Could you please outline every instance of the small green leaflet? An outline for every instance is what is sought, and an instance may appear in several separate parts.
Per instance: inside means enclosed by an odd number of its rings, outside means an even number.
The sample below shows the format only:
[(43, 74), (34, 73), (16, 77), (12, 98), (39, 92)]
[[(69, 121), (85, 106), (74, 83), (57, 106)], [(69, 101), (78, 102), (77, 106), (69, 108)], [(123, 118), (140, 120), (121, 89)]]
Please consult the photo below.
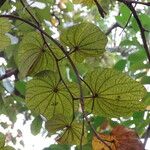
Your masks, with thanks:
[[(54, 115), (59, 113), (69, 116), (67, 115), (72, 116), (73, 108), (73, 103), (72, 98), (70, 94), (65, 86), (60, 80), (57, 73), (52, 73), (48, 76), (44, 77), (40, 77), (32, 80), (27, 83), (26, 96), (26, 103), (29, 109), (38, 114), (42, 114), (44, 116), (49, 119)], [(77, 93), (78, 89), (75, 84), (72, 84), (68, 83), (67, 85), (68, 87), (74, 95), (79, 94)]]
[(83, 61), (86, 57), (98, 57), (102, 55), (105, 50), (105, 47), (107, 43), (107, 38), (105, 34), (95, 25), (91, 23), (87, 22), (85, 23), (81, 23), (68, 28), (61, 33), (60, 38), (61, 42), (63, 43), (70, 48), (70, 52), (71, 56), (73, 56), (75, 60), (79, 61)]
[(44, 43), (42, 38), (39, 33), (33, 32), (35, 33), (32, 33), (25, 35), (20, 45), (20, 48), (18, 52), (17, 60), (18, 68), (22, 78), (23, 78), (27, 75), (34, 75), (39, 72), (45, 70), (54, 70), (55, 66), (55, 62), (54, 59)]
[(35, 117), (31, 124), (31, 133), (34, 135), (38, 135), (36, 134), (40, 133), (40, 131), (42, 127), (42, 118), (40, 116), (36, 116), (38, 117)]
[(0, 134), (0, 150), (13, 150), (15, 149), (9, 146), (5, 146), (5, 135), (1, 133)]
[(100, 115), (108, 117), (114, 117), (127, 116), (136, 111), (139, 111), (144, 109), (144, 105), (140, 100), (145, 96), (146, 92), (145, 88), (139, 83), (134, 80), (128, 76), (120, 72), (113, 69), (97, 69), (92, 72), (87, 74), (85, 78), (85, 80), (87, 83), (91, 88), (96, 97), (94, 100), (88, 98), (85, 102), (85, 106), (87, 111), (89, 111), (93, 110), (94, 115), (95, 114)]
[(8, 19), (0, 18), (0, 50), (2, 50), (8, 46), (9, 46), (11, 42), (9, 37), (5, 35), (8, 31), (9, 33), (9, 31), (11, 28), (11, 24)]
[[(82, 124), (78, 123), (75, 121), (74, 121), (71, 123), (67, 117), (60, 114), (58, 115), (57, 115), (52, 118), (46, 122), (46, 127), (49, 132), (55, 132), (61, 130), (62, 130), (62, 132), (57, 138), (57, 142), (60, 144), (74, 144), (79, 145), (80, 143), (82, 132), (83, 127)], [(83, 141), (82, 145), (83, 144), (85, 144), (86, 140), (86, 132), (84, 132)]]

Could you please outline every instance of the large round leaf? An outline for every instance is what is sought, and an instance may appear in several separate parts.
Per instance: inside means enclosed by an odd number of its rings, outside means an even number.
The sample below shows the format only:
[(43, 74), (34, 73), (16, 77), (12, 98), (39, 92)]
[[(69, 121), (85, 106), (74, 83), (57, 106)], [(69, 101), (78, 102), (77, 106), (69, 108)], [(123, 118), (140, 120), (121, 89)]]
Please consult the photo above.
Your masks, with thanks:
[[(73, 103), (72, 98), (70, 94), (64, 84), (60, 81), (59, 77), (57, 77), (57, 74), (51, 73), (52, 74), (46, 77), (43, 77), (29, 81), (27, 84), (26, 95), (26, 103), (29, 108), (30, 109), (34, 112), (38, 114), (41, 114), (47, 118), (51, 118), (53, 115), (58, 114), (63, 114), (68, 116), (72, 116), (73, 110)], [(68, 87), (72, 92), (73, 95), (77, 94), (76, 93), (76, 86), (72, 85), (69, 84)]]
[(80, 60), (80, 61), (87, 57), (97, 56), (98, 57), (103, 54), (104, 50), (105, 52), (105, 47), (107, 42), (107, 38), (103, 32), (95, 25), (87, 22), (88, 23), (84, 23), (78, 24), (68, 28), (61, 33), (60, 38), (61, 42), (63, 43), (70, 48), (70, 52), (76, 60)]
[(91, 111), (92, 109), (94, 114), (103, 115), (103, 116), (112, 117), (127, 116), (136, 111), (143, 110), (144, 108), (143, 104), (140, 100), (145, 96), (146, 91), (144, 87), (139, 83), (132, 79), (126, 75), (118, 71), (111, 69), (98, 69), (86, 75), (85, 80), (88, 83), (95, 95), (95, 96), (94, 100), (88, 98), (85, 102), (86, 110)]
[(20, 45), (20, 48), (18, 52), (17, 62), (19, 71), (20, 71), (21, 77), (25, 77), (27, 75), (34, 75), (39, 72), (45, 70), (54, 70), (55, 66), (55, 61), (51, 54), (49, 49), (47, 49), (46, 45), (45, 45), (41, 36), (37, 33), (30, 33), (30, 35), (28, 34), (25, 36), (24, 36), (23, 40)]

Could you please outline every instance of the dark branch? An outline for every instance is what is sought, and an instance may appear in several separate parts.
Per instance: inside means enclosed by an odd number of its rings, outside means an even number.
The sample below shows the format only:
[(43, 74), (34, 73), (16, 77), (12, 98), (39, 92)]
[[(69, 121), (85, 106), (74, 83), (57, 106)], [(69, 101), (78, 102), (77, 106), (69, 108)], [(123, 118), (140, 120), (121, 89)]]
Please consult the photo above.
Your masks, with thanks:
[(111, 26), (107, 31), (105, 34), (108, 35), (112, 32), (112, 30), (118, 27), (122, 28), (117, 22)]
[(100, 14), (102, 18), (104, 18), (106, 14), (106, 13), (102, 7), (98, 2), (99, 1), (95, 0), (94, 1)]
[(0, 76), (0, 81), (9, 77), (18, 73), (18, 70), (17, 69), (14, 69), (6, 71), (6, 73), (4, 75)]

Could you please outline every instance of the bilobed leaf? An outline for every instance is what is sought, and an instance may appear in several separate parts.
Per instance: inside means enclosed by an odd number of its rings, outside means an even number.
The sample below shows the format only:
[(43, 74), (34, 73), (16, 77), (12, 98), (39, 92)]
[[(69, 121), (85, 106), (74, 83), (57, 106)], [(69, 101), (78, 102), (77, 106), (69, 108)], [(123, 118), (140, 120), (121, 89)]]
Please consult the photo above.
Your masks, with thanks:
[(4, 147), (5, 143), (5, 135), (1, 133), (0, 134), (0, 148)]
[(85, 23), (81, 23), (68, 28), (61, 33), (60, 38), (61, 42), (63, 43), (70, 48), (70, 50), (71, 56), (72, 56), (77, 60), (81, 61), (87, 57), (93, 57), (91, 56), (97, 57), (101, 56), (105, 50), (105, 47), (107, 42), (107, 38), (103, 32), (95, 25), (91, 23), (87, 22)]
[[(47, 118), (50, 119), (53, 115), (58, 114), (62, 114), (72, 116), (73, 108), (73, 103), (72, 98), (70, 94), (65, 86), (60, 80), (57, 73), (51, 73), (49, 76), (45, 77), (41, 77), (32, 80), (27, 83), (26, 96), (26, 102), (29, 109), (38, 114), (41, 114)], [(73, 94), (77, 94), (77, 89), (76, 85), (72, 84), (68, 83), (70, 84), (67, 84), (68, 88), (72, 91)]]
[(55, 66), (54, 58), (52, 56), (50, 52), (50, 50), (48, 50), (41, 37), (40, 34), (36, 33), (31, 33), (24, 36), (23, 40), (20, 45), (20, 48), (18, 52), (17, 61), (19, 71), (21, 75), (21, 77), (24, 77), (29, 74), (30, 75), (34, 75), (39, 72), (45, 70), (54, 70)]
[(99, 69), (87, 74), (84, 80), (88, 83), (92, 90), (95, 95), (95, 97), (94, 101), (90, 99), (85, 101), (85, 106), (87, 110), (91, 111), (91, 109), (93, 109), (93, 113), (96, 114), (109, 117), (114, 117), (127, 116), (131, 114), (133, 112), (141, 110), (144, 110), (144, 105), (140, 100), (145, 96), (146, 92), (145, 88), (142, 85), (126, 75), (120, 72), (113, 69)]
[(31, 124), (31, 132), (33, 135), (37, 135), (40, 131), (42, 127), (42, 118), (40, 116), (36, 116), (38, 117), (35, 117)]

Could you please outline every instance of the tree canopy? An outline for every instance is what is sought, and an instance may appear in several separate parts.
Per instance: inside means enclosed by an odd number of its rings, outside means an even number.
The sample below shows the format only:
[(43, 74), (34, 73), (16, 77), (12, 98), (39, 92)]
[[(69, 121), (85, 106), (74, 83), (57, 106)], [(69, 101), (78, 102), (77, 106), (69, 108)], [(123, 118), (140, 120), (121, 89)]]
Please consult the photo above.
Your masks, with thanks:
[[(0, 68), (0, 98), (0, 118), (3, 114), (8, 117), (11, 124), (1, 119), (0, 125), (5, 131), (10, 125), (13, 130), (19, 114), (23, 115), (25, 119), (24, 124), (31, 120), (31, 131), (33, 135), (41, 134), (41, 128), (47, 133), (47, 138), (57, 134), (56, 143), (42, 150), (69, 150), (75, 145), (74, 149), (79, 150), (144, 150), (150, 135), (150, 96), (149, 92), (150, 76), (150, 44), (149, 40), (150, 36), (150, 1), (148, 0), (59, 0), (1, 0), (0, 5), (0, 62), (2, 62)], [(11, 150), (16, 149), (18, 138), (22, 137), (21, 129), (18, 129), (18, 133), (16, 137), (9, 133), (0, 132), (0, 150)], [(19, 142), (23, 149), (24, 146), (23, 139)], [(139, 140), (144, 137), (144, 144)], [(8, 146), (11, 142), (12, 147)]]

